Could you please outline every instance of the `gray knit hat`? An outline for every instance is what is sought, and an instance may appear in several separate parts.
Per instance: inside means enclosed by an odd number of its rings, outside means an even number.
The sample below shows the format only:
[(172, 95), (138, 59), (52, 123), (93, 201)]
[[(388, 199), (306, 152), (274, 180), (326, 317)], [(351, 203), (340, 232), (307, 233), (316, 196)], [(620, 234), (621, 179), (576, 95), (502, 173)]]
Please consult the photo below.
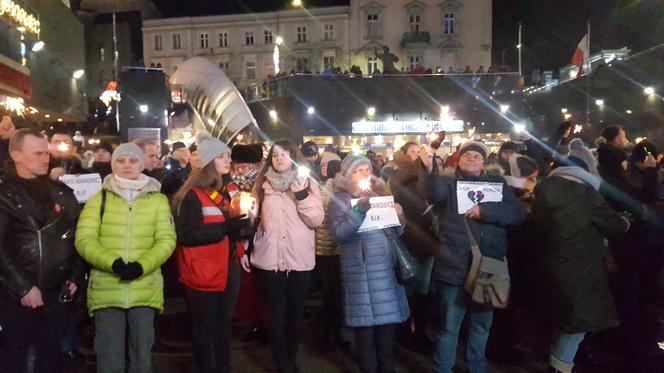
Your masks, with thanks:
[(231, 153), (231, 149), (227, 145), (221, 141), (212, 137), (209, 133), (203, 131), (198, 133), (196, 141), (197, 147), (197, 152), (199, 160), (201, 161), (202, 167), (206, 166), (213, 160), (218, 156), (224, 153)]
[(367, 165), (371, 168), (371, 161), (367, 157), (359, 155), (350, 155), (343, 159), (341, 163), (341, 169), (335, 176), (333, 180), (334, 190), (339, 191), (343, 190), (346, 191), (351, 192), (356, 189), (352, 181), (352, 175), (354, 170), (363, 165)]
[(115, 149), (112, 155), (111, 161), (111, 165), (113, 169), (118, 158), (125, 156), (133, 157), (139, 161), (141, 170), (142, 172), (144, 169), (144, 156), (143, 152), (139, 146), (133, 143), (123, 143)]
[(461, 145), (459, 152), (459, 156), (462, 156), (465, 152), (470, 151), (475, 151), (481, 154), (485, 161), (488, 155), (488, 150), (485, 144), (484, 144), (480, 142), (470, 140), (465, 142)]

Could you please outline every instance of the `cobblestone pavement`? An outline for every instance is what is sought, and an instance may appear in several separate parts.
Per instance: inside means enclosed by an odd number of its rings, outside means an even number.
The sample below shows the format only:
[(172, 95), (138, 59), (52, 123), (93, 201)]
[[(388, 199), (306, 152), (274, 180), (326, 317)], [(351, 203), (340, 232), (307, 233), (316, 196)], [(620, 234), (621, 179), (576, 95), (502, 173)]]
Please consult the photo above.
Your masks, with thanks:
[[(157, 348), (153, 355), (154, 371), (158, 373), (193, 372), (191, 348), (188, 335), (188, 323), (185, 304), (181, 298), (168, 298), (165, 313), (158, 318), (159, 338), (165, 347)], [(358, 372), (353, 355), (353, 345), (348, 351), (332, 350), (323, 350), (318, 342), (316, 331), (320, 329), (316, 317), (312, 317), (305, 322), (305, 333), (298, 357), (298, 364), (302, 372), (335, 373)], [(234, 341), (232, 347), (232, 367), (234, 372), (276, 372), (271, 358), (270, 347), (257, 341), (241, 342), (239, 337), (249, 330), (249, 324), (237, 323), (234, 327)], [(427, 373), (431, 371), (431, 356), (410, 351), (397, 343), (396, 352), (397, 372)], [(68, 372), (75, 373), (95, 372), (95, 358), (92, 350), (93, 328), (92, 324), (88, 322), (79, 338), (79, 349), (83, 355), (83, 360), (68, 363)], [(490, 373), (517, 373), (544, 372), (547, 366), (543, 358), (536, 358), (528, 350), (528, 346), (519, 346), (524, 355), (523, 361), (507, 366), (491, 365)], [(578, 364), (580, 373), (641, 373), (626, 369), (621, 359), (607, 355), (593, 356), (593, 364)], [(317, 313), (317, 305), (313, 303), (307, 307), (308, 314), (313, 315)], [(460, 355), (458, 365), (462, 365), (454, 372), (466, 372)], [(348, 341), (352, 340), (350, 331), (344, 329), (344, 335)], [(643, 373), (658, 373), (655, 371)]]

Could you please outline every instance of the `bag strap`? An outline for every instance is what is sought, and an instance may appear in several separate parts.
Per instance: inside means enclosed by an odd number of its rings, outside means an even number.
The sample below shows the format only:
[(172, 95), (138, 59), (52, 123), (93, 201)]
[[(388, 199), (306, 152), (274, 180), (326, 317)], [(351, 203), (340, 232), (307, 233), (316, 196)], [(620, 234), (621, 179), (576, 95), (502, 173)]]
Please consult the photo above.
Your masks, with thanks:
[(476, 257), (480, 258), (482, 255), (477, 242), (471, 230), (466, 217), (464, 216), (463, 218), (467, 234), (470, 242), (471, 250), (471, 251), (473, 255), (473, 260)]

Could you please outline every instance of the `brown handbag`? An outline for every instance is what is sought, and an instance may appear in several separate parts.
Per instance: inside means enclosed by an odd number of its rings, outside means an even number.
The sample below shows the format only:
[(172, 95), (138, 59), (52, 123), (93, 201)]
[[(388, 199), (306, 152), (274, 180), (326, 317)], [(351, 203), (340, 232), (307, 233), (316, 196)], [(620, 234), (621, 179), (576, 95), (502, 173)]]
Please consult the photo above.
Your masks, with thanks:
[(471, 267), (465, 282), (464, 287), (469, 294), (474, 302), (489, 307), (501, 309), (507, 308), (510, 294), (510, 278), (508, 268), (507, 257), (502, 260), (495, 259), (482, 255), (478, 245), (471, 231), (466, 218), (464, 216), (464, 222), (471, 246), (472, 258)]

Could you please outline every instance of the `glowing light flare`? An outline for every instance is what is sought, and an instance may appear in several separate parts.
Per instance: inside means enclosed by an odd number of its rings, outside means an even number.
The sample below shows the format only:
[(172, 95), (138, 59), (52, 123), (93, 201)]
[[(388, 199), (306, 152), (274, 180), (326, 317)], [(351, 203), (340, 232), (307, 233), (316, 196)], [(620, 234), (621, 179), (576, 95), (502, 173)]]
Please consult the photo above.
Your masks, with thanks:
[(310, 106), (309, 108), (308, 106), (307, 113), (311, 115), (315, 113), (315, 108), (312, 106)]
[(374, 116), (376, 112), (376, 108), (374, 107), (369, 107), (367, 110), (367, 115), (370, 117)]
[(23, 98), (19, 97), (4, 96), (0, 96), (0, 107), (2, 107), (8, 111), (13, 112), (20, 116), (24, 116), (26, 108)]
[(509, 105), (500, 105), (500, 109), (501, 113), (505, 114), (506, 113), (509, 111), (510, 107)]
[(526, 129), (526, 125), (522, 123), (517, 123), (512, 127), (514, 127), (514, 131), (517, 133), (520, 133), (525, 132)]
[(72, 77), (75, 79), (80, 79), (85, 73), (86, 72), (82, 69), (78, 69), (73, 72)]
[(367, 192), (371, 190), (371, 182), (370, 178), (365, 178), (363, 179), (362, 179), (358, 182), (358, 186), (362, 191)]
[(38, 52), (43, 49), (45, 45), (44, 41), (40, 41), (42, 40), (38, 41), (32, 46), (31, 50), (34, 52)]
[(254, 208), (256, 200), (250, 193), (246, 192), (241, 192), (240, 195), (240, 214), (248, 214), (248, 212)]
[(564, 115), (564, 119), (567, 120), (569, 120), (572, 116), (573, 115), (569, 113), (565, 113)]
[(595, 102), (596, 105), (601, 107), (602, 106), (606, 103), (605, 102), (603, 99), (599, 99), (595, 100)]
[(579, 124), (575, 125), (573, 132), (575, 134), (581, 133), (583, 128), (583, 126)]
[(300, 0), (292, 0), (292, 6), (297, 7), (302, 7), (303, 5), (302, 1)]
[(644, 94), (649, 95), (649, 96), (654, 95), (656, 91), (655, 90), (653, 87), (645, 87), (644, 90)]
[(65, 152), (69, 151), (70, 147), (68, 143), (64, 142), (60, 142), (56, 147), (59, 152)]
[(561, 108), (561, 113), (565, 114), (569, 111), (568, 110), (567, 108)]
[(139, 111), (142, 113), (147, 113), (149, 109), (149, 108), (147, 104), (143, 104), (139, 105)]
[(311, 170), (308, 168), (304, 166), (299, 166), (297, 170), (298, 177), (302, 178), (306, 178), (309, 177)]
[(274, 110), (270, 110), (269, 113), (270, 118), (275, 121), (277, 120), (278, 116), (277, 112)]
[(273, 55), (273, 61), (275, 74), (279, 74), (280, 72), (280, 53), (279, 46), (283, 41), (282, 37), (277, 37), (276, 45), (274, 46)]

